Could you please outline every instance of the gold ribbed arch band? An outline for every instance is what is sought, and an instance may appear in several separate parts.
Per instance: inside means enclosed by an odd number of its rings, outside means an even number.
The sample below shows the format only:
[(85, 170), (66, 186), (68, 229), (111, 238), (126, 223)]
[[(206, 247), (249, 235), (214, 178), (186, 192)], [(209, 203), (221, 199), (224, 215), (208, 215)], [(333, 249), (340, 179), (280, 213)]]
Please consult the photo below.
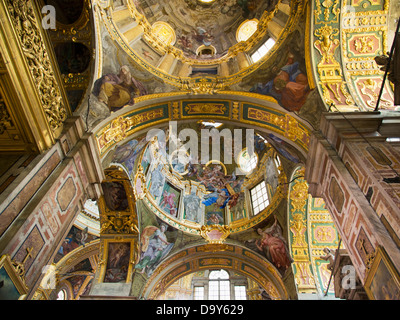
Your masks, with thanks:
[(245, 127), (251, 127), (272, 133), (294, 146), (305, 156), (307, 154), (311, 131), (306, 125), (302, 123), (294, 113), (289, 113), (277, 105), (275, 99), (255, 94), (245, 94), (238, 92), (227, 92), (227, 94), (202, 97), (198, 95), (186, 100), (187, 95), (182, 95), (175, 94), (152, 95), (151, 99), (143, 99), (133, 106), (126, 107), (114, 113), (96, 127), (93, 131), (96, 139), (101, 159), (118, 144), (133, 137), (137, 133), (158, 125), (166, 124), (170, 121), (191, 120), (202, 120), (207, 119), (235, 123)]
[[(229, 244), (211, 245), (209, 244), (188, 248), (178, 252), (165, 261), (159, 266), (148, 280), (143, 290), (142, 295), (145, 299), (154, 299), (178, 279), (191, 273), (201, 270), (220, 268), (234, 271), (244, 275), (253, 280), (266, 290), (272, 299), (279, 300), (283, 300), (288, 299), (288, 295), (280, 274), (273, 265), (259, 255), (251, 251), (241, 247)], [(212, 257), (209, 256), (211, 251)]]

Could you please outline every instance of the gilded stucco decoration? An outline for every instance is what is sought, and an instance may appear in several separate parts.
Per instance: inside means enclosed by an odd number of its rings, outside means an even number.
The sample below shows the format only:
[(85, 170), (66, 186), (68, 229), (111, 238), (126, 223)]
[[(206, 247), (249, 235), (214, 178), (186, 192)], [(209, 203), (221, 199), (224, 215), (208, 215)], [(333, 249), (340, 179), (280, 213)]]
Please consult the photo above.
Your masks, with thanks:
[(3, 151), (12, 151), (17, 152), (21, 150), (27, 150), (31, 151), (32, 147), (27, 147), (26, 145), (29, 140), (22, 128), (20, 122), (22, 122), (14, 98), (16, 94), (14, 90), (10, 90), (10, 85), (11, 81), (8, 74), (3, 61), (0, 58), (0, 73), (2, 74), (0, 77), (0, 135), (2, 138), (0, 144), (0, 149)]
[[(318, 0), (310, 4), (314, 17), (311, 21), (310, 36), (314, 52), (312, 58), (315, 77), (325, 104), (329, 107), (335, 106), (330, 111), (349, 111), (353, 110), (370, 111), (375, 109), (382, 84), (383, 73), (373, 59), (377, 56), (384, 54), (390, 49), (391, 45), (388, 41), (389, 7), (389, 0), (380, 0), (365, 2), (361, 1), (345, 0), (328, 1)], [(384, 109), (393, 109), (393, 91), (388, 80), (384, 85), (379, 108)]]
[(106, 170), (106, 178), (102, 183), (103, 195), (98, 202), (101, 226), (100, 233), (100, 250), (99, 261), (100, 271), (97, 281), (99, 283), (108, 283), (123, 282), (127, 283), (131, 282), (134, 265), (137, 263), (139, 251), (139, 236), (138, 221), (134, 197), (131, 183), (125, 172), (121, 168), (113, 166)]
[[(147, 101), (144, 99), (137, 103), (137, 108), (126, 108), (126, 113), (119, 114), (118, 116), (111, 116), (94, 129), (99, 150), (102, 157), (106, 155), (115, 145), (134, 134), (151, 126), (167, 123), (172, 120), (183, 120), (196, 119), (200, 120), (208, 117), (228, 121), (234, 121), (261, 127), (271, 131), (293, 142), (302, 152), (306, 153), (308, 149), (310, 134), (310, 129), (293, 116), (279, 110), (259, 104), (218, 99), (208, 100), (174, 100), (166, 103), (162, 103), (144, 106)], [(256, 97), (259, 96), (251, 93), (241, 94), (238, 92), (223, 92), (231, 95), (235, 94), (239, 97)], [(152, 95), (153, 97), (166, 98), (171, 97), (170, 93), (165, 95)], [(265, 97), (265, 101), (271, 102), (276, 101), (269, 97)]]
[[(85, 94), (91, 84), (94, 68), (96, 54), (101, 54), (95, 49), (96, 45), (94, 39), (94, 35), (96, 28), (92, 26), (93, 18), (91, 8), (91, 1), (87, 0), (81, 2), (61, 3), (56, 4), (56, 22), (55, 29), (48, 29), (47, 31), (54, 49), (55, 57), (58, 63), (64, 88), (66, 92), (72, 113), (79, 109), (84, 99)], [(94, 79), (97, 79), (96, 74), (94, 74)], [(97, 37), (96, 41), (101, 41)]]
[(21, 261), (16, 261), (16, 258), (12, 259), (9, 254), (4, 254), (0, 256), (0, 267), (2, 278), (1, 282), (3, 287), (8, 288), (12, 288), (9, 291), (8, 296), (4, 296), (3, 292), (3, 297), (10, 300), (26, 300), (29, 289), (26, 283), (26, 272), (25, 263), (31, 256), (32, 248), (27, 248), (25, 258)]
[(14, 25), (15, 31), (18, 35), (20, 40), (20, 45), (23, 51), (32, 79), (37, 87), (38, 93), (43, 109), (48, 121), (50, 128), (55, 131), (61, 128), (69, 112), (68, 107), (63, 100), (47, 48), (43, 46), (44, 40), (40, 26), (40, 20), (35, 12), (34, 4), (31, 1), (23, 0), (17, 1), (7, 1), (10, 18)]
[[(316, 293), (323, 297), (326, 294), (331, 273), (328, 267), (329, 259), (338, 247), (339, 241), (338, 233), (329, 213), (322, 198), (313, 198), (308, 193), (308, 185), (304, 178), (304, 167), (300, 167), (294, 171), (289, 189), (289, 204), (288, 208), (289, 220), (289, 234), (291, 253), (294, 260), (292, 265), (298, 293)], [(333, 286), (329, 286), (328, 295), (333, 295)], [(330, 252), (329, 258), (325, 252)]]
[(106, 180), (101, 184), (104, 191), (104, 195), (98, 202), (101, 220), (101, 225), (100, 234), (136, 234), (139, 232), (137, 228), (137, 219), (134, 207), (134, 202), (133, 195), (131, 191), (131, 185), (124, 172), (115, 168), (115, 170), (108, 170), (106, 173)]
[[(343, 75), (340, 63), (335, 58), (335, 52), (340, 43), (338, 38), (339, 30), (328, 25), (325, 25), (314, 31), (314, 35), (320, 39), (314, 42), (314, 46), (321, 55), (321, 59), (317, 66), (319, 76), (325, 102), (330, 105), (336, 101), (341, 103), (352, 104), (353, 102), (345, 88), (345, 84), (343, 81)], [(334, 99), (330, 98), (333, 93)]]

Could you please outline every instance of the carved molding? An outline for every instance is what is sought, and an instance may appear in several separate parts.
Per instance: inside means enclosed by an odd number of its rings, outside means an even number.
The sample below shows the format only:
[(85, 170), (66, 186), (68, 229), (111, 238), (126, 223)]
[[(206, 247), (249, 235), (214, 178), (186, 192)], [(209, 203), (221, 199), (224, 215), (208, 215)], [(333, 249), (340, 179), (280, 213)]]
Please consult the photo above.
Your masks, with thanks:
[(19, 0), (15, 1), (7, 0), (6, 4), (11, 22), (13, 26), (14, 31), (19, 39), (19, 45), (22, 51), (33, 82), (35, 84), (39, 98), (50, 128), (54, 131), (62, 127), (64, 121), (66, 120), (68, 112), (59, 89), (59, 85), (55, 74), (53, 68), (49, 53), (46, 47), (44, 38), (41, 33), (39, 20), (36, 15), (33, 2), (28, 0)]

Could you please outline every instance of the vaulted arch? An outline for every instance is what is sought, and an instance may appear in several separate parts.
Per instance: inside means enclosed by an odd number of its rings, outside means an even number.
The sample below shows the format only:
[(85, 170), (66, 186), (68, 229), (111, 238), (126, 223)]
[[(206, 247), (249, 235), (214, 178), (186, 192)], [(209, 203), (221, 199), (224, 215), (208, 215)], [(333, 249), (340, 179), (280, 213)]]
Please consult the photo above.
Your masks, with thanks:
[(148, 280), (141, 294), (144, 299), (154, 299), (159, 295), (175, 281), (184, 276), (200, 270), (221, 268), (235, 271), (248, 277), (260, 285), (270, 295), (272, 299), (280, 300), (284, 300), (288, 299), (288, 294), (279, 272), (271, 263), (261, 256), (239, 245), (227, 243), (222, 245), (214, 245), (206, 244), (195, 246), (181, 250), (172, 255), (159, 266)]
[(152, 95), (137, 99), (138, 101), (135, 105), (126, 107), (113, 113), (99, 124), (97, 119), (92, 129), (97, 141), (101, 157), (105, 156), (114, 147), (132, 138), (139, 133), (147, 132), (150, 128), (168, 124), (170, 120), (182, 122), (187, 121), (210, 119), (258, 129), (262, 131), (271, 133), (295, 147), (305, 159), (308, 149), (309, 141), (313, 125), (302, 119), (298, 115), (291, 113), (279, 106), (274, 98), (254, 93), (233, 92), (229, 92), (216, 94), (211, 97), (207, 95), (165, 94)]

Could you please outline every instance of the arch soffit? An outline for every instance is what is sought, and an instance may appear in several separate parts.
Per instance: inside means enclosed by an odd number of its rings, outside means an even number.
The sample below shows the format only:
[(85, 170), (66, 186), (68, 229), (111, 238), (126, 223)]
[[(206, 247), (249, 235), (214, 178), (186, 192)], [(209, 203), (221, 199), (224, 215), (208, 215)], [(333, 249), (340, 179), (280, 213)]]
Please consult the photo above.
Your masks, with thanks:
[(285, 110), (276, 103), (275, 99), (258, 94), (237, 92), (230, 92), (211, 95), (192, 95), (173, 92), (174, 93), (158, 94), (141, 97), (134, 105), (126, 107), (112, 114), (92, 129), (101, 158), (105, 157), (110, 150), (137, 135), (144, 133), (151, 128), (167, 124), (172, 121), (216, 120), (227, 123), (238, 124), (242, 127), (249, 127), (272, 134), (294, 146), (306, 159), (312, 130), (311, 126), (296, 115)]
[(187, 248), (181, 250), (162, 262), (147, 281), (146, 285), (143, 290), (142, 296), (147, 299), (154, 299), (178, 279), (196, 271), (217, 268), (221, 268), (234, 271), (244, 275), (250, 278), (265, 289), (272, 299), (280, 300), (284, 300), (288, 299), (288, 294), (279, 272), (271, 263), (264, 258), (250, 250), (237, 245), (227, 244), (214, 245), (206, 244)]
[(100, 248), (100, 240), (96, 239), (85, 245), (86, 246), (81, 246), (73, 250), (66, 255), (59, 261), (56, 264), (56, 272), (61, 274), (65, 273), (70, 269), (85, 259), (90, 258), (99, 254)]

